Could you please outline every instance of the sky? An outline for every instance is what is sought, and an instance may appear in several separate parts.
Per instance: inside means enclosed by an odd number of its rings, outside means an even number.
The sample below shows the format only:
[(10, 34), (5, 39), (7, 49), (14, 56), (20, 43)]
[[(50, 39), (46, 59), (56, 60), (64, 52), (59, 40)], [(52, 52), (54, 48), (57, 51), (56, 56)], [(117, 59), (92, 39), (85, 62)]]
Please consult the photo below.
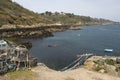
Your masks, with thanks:
[(57, 12), (55, 11), (60, 12), (73, 13), (77, 15), (90, 16), (96, 18), (103, 18), (115, 21), (119, 21), (120, 23), (120, 0), (11, 0), (16, 2), (18, 3), (24, 7), (35, 12), (42, 13), (46, 11)]

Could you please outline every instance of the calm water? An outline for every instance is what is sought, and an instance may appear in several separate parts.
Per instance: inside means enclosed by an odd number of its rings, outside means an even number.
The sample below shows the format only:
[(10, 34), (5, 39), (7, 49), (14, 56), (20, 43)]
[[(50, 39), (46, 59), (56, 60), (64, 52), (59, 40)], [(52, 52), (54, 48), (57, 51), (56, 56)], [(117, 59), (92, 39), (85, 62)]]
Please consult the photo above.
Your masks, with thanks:
[[(64, 32), (58, 32), (54, 33), (54, 37), (50, 37), (42, 39), (34, 39), (24, 40), (27, 41), (31, 41), (33, 44), (33, 46), (31, 50), (30, 49), (30, 54), (33, 56), (37, 57), (39, 60), (39, 61), (44, 63), (49, 67), (55, 69), (60, 69), (66, 66), (70, 63), (76, 59), (76, 55), (86, 53), (94, 53), (96, 55), (109, 55), (120, 56), (120, 25), (104, 25), (102, 26), (84, 26), (83, 25), (82, 30), (75, 30), (77, 31), (72, 30), (68, 30)], [(113, 53), (105, 53), (103, 50), (107, 48), (114, 49)], [(49, 45), (51, 46), (48, 46)]]

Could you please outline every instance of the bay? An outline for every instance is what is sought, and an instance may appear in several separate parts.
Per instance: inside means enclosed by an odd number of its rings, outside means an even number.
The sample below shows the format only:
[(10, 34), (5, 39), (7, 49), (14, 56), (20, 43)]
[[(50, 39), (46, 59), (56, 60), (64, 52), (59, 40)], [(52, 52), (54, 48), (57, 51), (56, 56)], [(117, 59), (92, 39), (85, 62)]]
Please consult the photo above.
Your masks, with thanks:
[[(41, 62), (45, 64), (49, 67), (57, 70), (61, 69), (69, 64), (77, 58), (77, 55), (88, 53), (93, 53), (94, 55), (98, 55), (102, 56), (106, 55), (113, 56), (120, 56), (120, 25), (118, 24), (114, 24), (110, 25), (106, 25), (88, 26), (81, 26), (82, 30), (67, 30), (63, 32), (57, 32), (53, 33), (54, 37), (49, 37), (41, 39), (40, 38), (34, 39), (27, 39), (23, 41), (28, 41), (32, 42), (33, 46), (30, 50), (30, 55), (37, 57), (39, 62)], [(108, 53), (104, 52), (104, 49), (112, 49), (115, 50), (111, 53)]]

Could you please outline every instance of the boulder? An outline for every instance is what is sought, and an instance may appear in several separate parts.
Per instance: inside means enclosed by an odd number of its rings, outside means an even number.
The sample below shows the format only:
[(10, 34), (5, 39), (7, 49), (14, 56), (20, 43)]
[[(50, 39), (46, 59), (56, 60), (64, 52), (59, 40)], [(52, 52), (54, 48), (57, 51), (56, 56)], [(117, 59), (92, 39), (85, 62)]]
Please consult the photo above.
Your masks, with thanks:
[(106, 70), (108, 74), (115, 75), (119, 74), (116, 72), (116, 67), (112, 65), (105, 64), (105, 70)]
[(120, 64), (120, 58), (116, 58), (116, 63), (119, 64)]

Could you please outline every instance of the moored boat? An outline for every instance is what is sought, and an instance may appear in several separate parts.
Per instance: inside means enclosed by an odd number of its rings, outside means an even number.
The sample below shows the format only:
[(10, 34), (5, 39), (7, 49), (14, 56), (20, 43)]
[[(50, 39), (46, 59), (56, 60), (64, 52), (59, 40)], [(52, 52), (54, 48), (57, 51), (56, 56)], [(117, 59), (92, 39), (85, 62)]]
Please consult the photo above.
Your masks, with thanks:
[(105, 52), (113, 52), (113, 49), (104, 49)]

